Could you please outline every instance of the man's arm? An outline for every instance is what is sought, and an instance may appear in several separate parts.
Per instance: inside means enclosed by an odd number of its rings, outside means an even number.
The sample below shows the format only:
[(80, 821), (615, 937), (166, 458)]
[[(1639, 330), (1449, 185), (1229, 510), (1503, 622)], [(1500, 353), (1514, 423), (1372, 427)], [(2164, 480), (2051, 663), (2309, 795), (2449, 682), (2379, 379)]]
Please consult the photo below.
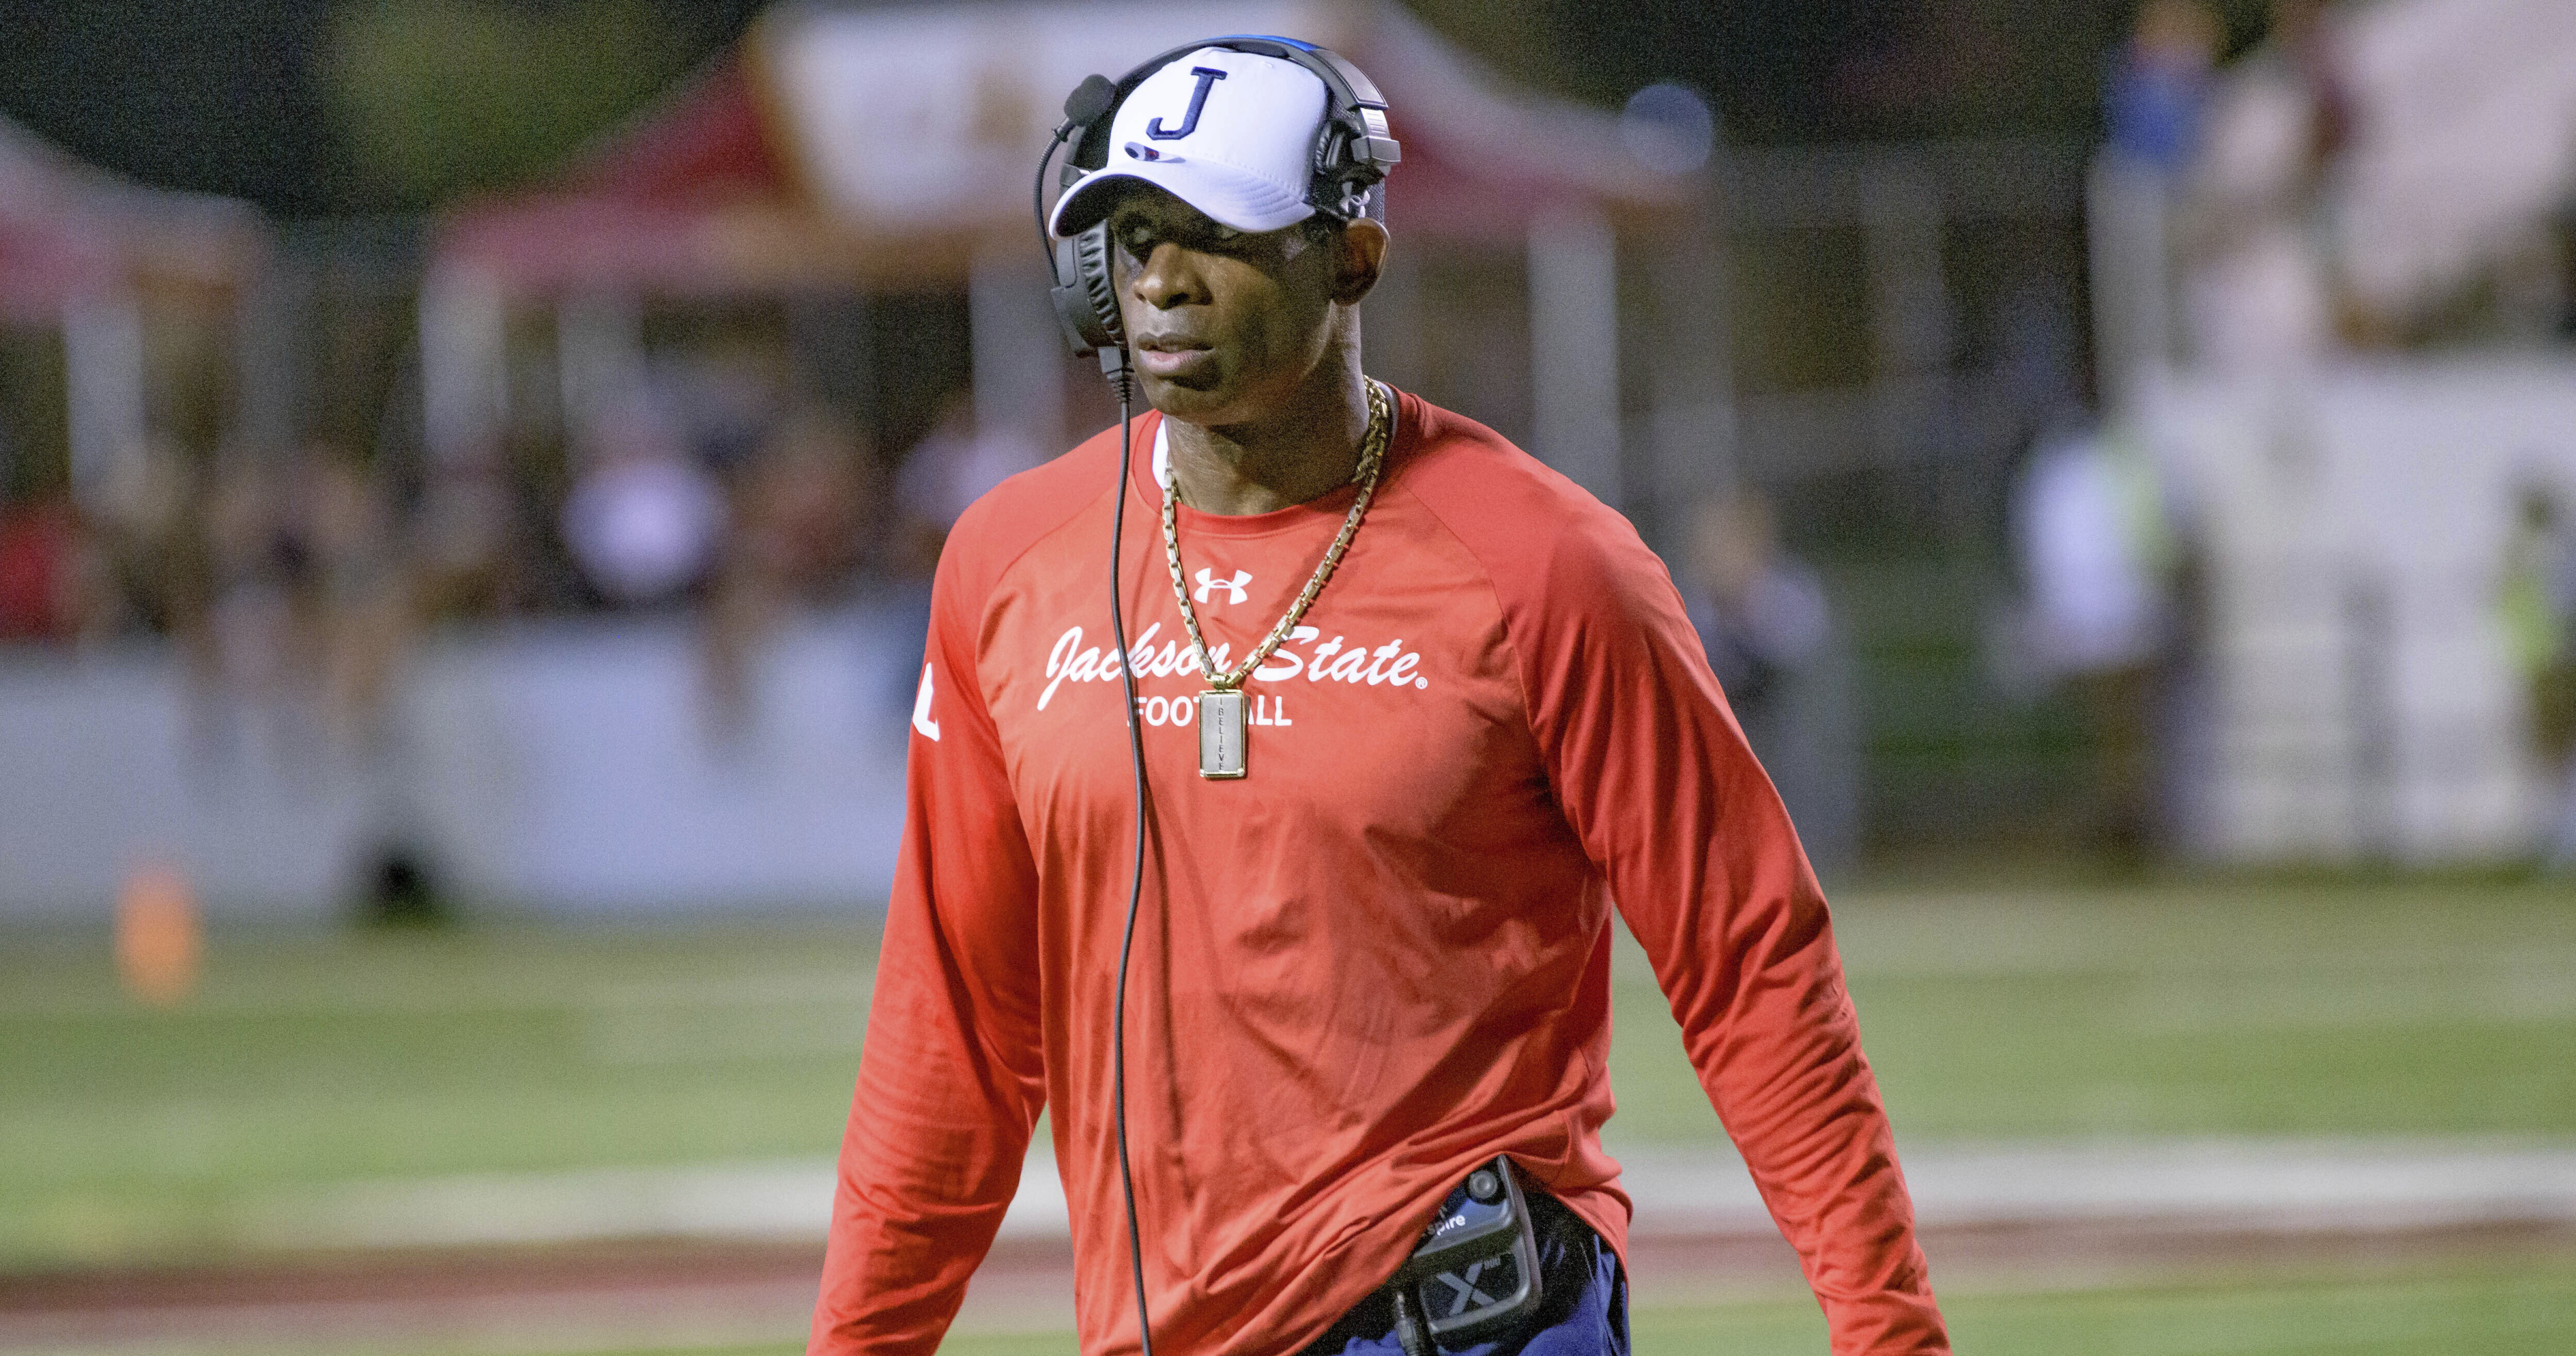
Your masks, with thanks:
[(1563, 807), (1648, 956), (1682, 1030), (1688, 1055), (1825, 1309), (1836, 1354), (1943, 1353), (1950, 1350), (1912, 1229), (1912, 1212), (1875, 1082), (1864, 1057), (1821, 892), (1772, 786), (1742, 739), (1662, 566), (1621, 521), (1603, 522), (1565, 533), (1526, 567), (1538, 573), (1506, 608), (1549, 775)]
[(916, 704), (907, 773), (906, 820), (854, 1100), (843, 1142), (830, 1234), (809, 1350), (812, 1356), (933, 1352), (959, 1306), (968, 1277), (988, 1249), (1017, 1185), (1030, 1131), (1043, 1103), (1033, 860), (1011, 796), (997, 735), (976, 683), (974, 605), (945, 557), (935, 589), (923, 692)]

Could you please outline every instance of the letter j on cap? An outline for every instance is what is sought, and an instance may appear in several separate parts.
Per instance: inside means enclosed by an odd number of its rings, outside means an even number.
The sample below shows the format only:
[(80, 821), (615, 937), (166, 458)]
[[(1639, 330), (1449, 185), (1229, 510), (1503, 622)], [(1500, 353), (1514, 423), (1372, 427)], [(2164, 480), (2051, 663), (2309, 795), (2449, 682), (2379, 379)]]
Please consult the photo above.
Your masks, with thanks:
[(1158, 140), (1183, 139), (1195, 129), (1213, 83), (1226, 77), (1226, 72), (1214, 68), (1194, 67), (1191, 72), (1197, 78), (1192, 97), (1181, 126), (1174, 130), (1166, 130), (1162, 118), (1158, 115), (1146, 127), (1147, 137)]

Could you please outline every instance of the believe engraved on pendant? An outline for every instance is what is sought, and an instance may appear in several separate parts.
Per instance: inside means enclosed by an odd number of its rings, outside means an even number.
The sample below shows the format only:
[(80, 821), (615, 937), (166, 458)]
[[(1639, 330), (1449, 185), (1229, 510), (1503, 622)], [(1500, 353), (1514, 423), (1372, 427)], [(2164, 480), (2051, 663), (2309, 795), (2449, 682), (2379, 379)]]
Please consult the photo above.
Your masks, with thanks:
[(1247, 707), (1246, 695), (1239, 688), (1202, 691), (1197, 697), (1200, 762), (1200, 775), (1210, 779), (1238, 779), (1247, 775), (1246, 757)]

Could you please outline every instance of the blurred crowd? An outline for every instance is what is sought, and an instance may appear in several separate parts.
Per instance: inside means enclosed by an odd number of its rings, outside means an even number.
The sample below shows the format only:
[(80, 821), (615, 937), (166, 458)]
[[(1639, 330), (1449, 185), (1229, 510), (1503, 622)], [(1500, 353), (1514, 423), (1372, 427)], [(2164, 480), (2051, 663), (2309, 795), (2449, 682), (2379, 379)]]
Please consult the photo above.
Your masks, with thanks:
[[(2095, 230), (2125, 237), (2119, 248), (2154, 256), (2161, 296), (2113, 298), (2122, 309), (2145, 307), (2162, 357), (2275, 372), (2330, 351), (2576, 335), (2576, 194), (2568, 190), (2564, 15), (2552, 0), (2506, 0), (2482, 6), (2328, 4), (2325, 0), (2271, 0), (2258, 42), (2230, 58), (2230, 31), (2207, 0), (2148, 0), (2104, 75), (2104, 163), (2120, 193), (2095, 205)], [(2146, 284), (2115, 269), (2102, 283), (2116, 291)]]
[[(1999, 664), (2024, 689), (2071, 696), (2087, 724), (2104, 847), (2159, 847), (2208, 812), (2190, 801), (2214, 726), (2207, 649), (2216, 622), (2206, 595), (2208, 561), (2186, 488), (2149, 445), (2134, 408), (2140, 383), (2194, 368), (2242, 383), (2269, 422), (2255, 441), (2287, 472), (2313, 469), (2314, 452), (2295, 431), (2311, 416), (2305, 393), (2334, 355), (2470, 343), (2489, 348), (2546, 343), (2576, 334), (2576, 200), (2563, 165), (2525, 185), (2512, 158), (2460, 165), (2446, 183), (2484, 208), (2532, 195), (2519, 217), (2498, 205), (2474, 240), (2439, 235), (2475, 213), (2389, 214), (2384, 198), (2403, 166), (2409, 174), (2442, 168), (2422, 147), (2458, 130), (2405, 101), (2436, 95), (2456, 112), (2490, 91), (2459, 87), (2417, 90), (2421, 75), (2381, 30), (2372, 49), (2377, 65), (2364, 63), (2360, 21), (2397, 12), (2318, 0), (2272, 0), (2259, 39), (2232, 57), (2229, 27), (2206, 0), (2146, 0), (2103, 80), (2103, 141), (2087, 228), (2093, 233), (2098, 411), (2068, 410), (2034, 432), (2013, 477), (2008, 535), (2021, 596)], [(2565, 513), (2536, 467), (2519, 490), (2518, 528), (2489, 568), (2498, 630), (2524, 688), (2533, 766), (2564, 787), (2542, 853), (2559, 867), (2576, 865), (2576, 551)], [(2435, 35), (2497, 70), (2525, 55), (2503, 50), (2514, 16), (2546, 13), (2547, 4), (2412, 7), (2423, 22), (2407, 32), (2421, 44)], [(2407, 241), (2419, 260), (2446, 260), (2454, 269), (2393, 272), (2387, 227), (2393, 219), (2425, 234)], [(2384, 606), (2365, 590), (2348, 604), (2358, 610), (2356, 645), (2386, 649)], [(2547, 145), (2563, 128), (2525, 124), (2510, 131)], [(2534, 91), (2566, 88), (2564, 74), (2524, 82)], [(2384, 729), (2357, 732), (2365, 748), (2390, 737)]]
[(2556, 487), (2535, 476), (2517, 488), (2515, 525), (2497, 582), (2495, 610), (2516, 678), (2522, 683), (2528, 708), (2532, 753), (2555, 789), (2554, 810), (2542, 833), (2541, 854), (2545, 866), (2560, 872), (2576, 870), (2576, 524)]
[[(626, 388), (573, 394), (542, 448), (521, 436), (392, 457), (326, 443), (191, 450), (137, 442), (83, 486), (0, 501), (0, 641), (68, 650), (148, 633), (173, 640), (199, 694), (295, 708), (332, 740), (375, 741), (403, 659), (427, 631), (453, 621), (611, 614), (681, 617), (700, 639), (706, 728), (721, 741), (749, 725), (757, 654), (794, 617), (879, 598), (917, 639), (940, 542), (958, 514), (984, 490), (1057, 449), (975, 422), (971, 393), (955, 390), (926, 434), (893, 448), (848, 407), (775, 394), (747, 401), (718, 383), (648, 366)], [(2002, 690), (2028, 700), (2053, 693), (2084, 727), (2095, 845), (2121, 856), (2153, 854), (2180, 839), (2208, 715), (2203, 543), (2184, 494), (2123, 403), (2124, 385), (2137, 372), (2190, 364), (2284, 379), (2323, 348), (2409, 343), (2435, 321), (2397, 316), (2351, 282), (2337, 200), (2372, 135), (2336, 22), (2355, 11), (2314, 0), (2274, 0), (2262, 33), (2233, 32), (2208, 0), (2146, 0), (2102, 73), (2102, 155), (2088, 211), (2096, 320), (2089, 395), (2072, 306), (2006, 297), (1999, 382), (2013, 410), (1995, 444), (2016, 444), (1993, 540), (2011, 562), (2011, 599), (1991, 620), (1987, 663)], [(1861, 838), (1859, 660), (1819, 573), (1793, 556), (1757, 487), (1738, 484), (1661, 519), (1685, 602), (1735, 710), (1821, 862), (1850, 860)], [(2497, 609), (2528, 687), (2539, 761), (2576, 782), (2576, 528), (2536, 480), (2508, 557), (2496, 562)], [(2576, 864), (2576, 792), (2553, 851)], [(2562, 294), (2576, 284), (2573, 249), (2556, 274)]]
[(418, 636), (441, 623), (566, 615), (663, 613), (691, 618), (703, 642), (707, 719), (720, 735), (746, 719), (747, 673), (761, 642), (798, 613), (827, 610), (873, 594), (925, 613), (928, 581), (948, 526), (973, 498), (1043, 454), (1016, 434), (978, 435), (963, 391), (930, 433), (889, 463), (849, 412), (807, 401), (749, 420), (715, 420), (671, 393), (642, 388), (613, 398), (569, 432), (559, 473), (494, 447), (394, 466), (321, 441), (294, 448), (227, 447), (197, 458), (163, 442), (133, 446), (88, 494), (47, 493), (0, 506), (0, 640), (70, 650), (142, 635), (170, 638), (202, 696), (295, 707), (334, 741), (362, 745), (376, 736), (391, 678)]

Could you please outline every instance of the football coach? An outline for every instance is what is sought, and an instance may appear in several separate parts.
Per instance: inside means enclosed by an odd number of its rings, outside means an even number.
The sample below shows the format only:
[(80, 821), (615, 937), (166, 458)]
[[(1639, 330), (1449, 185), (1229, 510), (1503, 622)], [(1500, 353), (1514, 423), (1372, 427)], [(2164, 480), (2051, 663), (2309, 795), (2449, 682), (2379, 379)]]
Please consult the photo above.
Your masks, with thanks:
[(1071, 1213), (1080, 1349), (1089, 1356), (1628, 1352), (1624, 1251), (1632, 1202), (1598, 1136), (1609, 1115), (1613, 909), (1649, 956), (1699, 1078), (1806, 1271), (1840, 1355), (1948, 1352), (1893, 1143), (1846, 989), (1825, 901), (1780, 802), (1739, 732), (1665, 570), (1623, 517), (1480, 424), (1365, 376), (1360, 312), (1390, 248), (1378, 179), (1398, 155), (1373, 89), (1339, 57), (1284, 40), (1222, 38), (1148, 62), (1075, 116), (1094, 157), (1052, 209), (1055, 237), (1089, 242), (1148, 411), (991, 491), (959, 520), (941, 558), (909, 754), (905, 828), (838, 1181), (811, 1352), (932, 1353), (1011, 1202), (1042, 1109)]

